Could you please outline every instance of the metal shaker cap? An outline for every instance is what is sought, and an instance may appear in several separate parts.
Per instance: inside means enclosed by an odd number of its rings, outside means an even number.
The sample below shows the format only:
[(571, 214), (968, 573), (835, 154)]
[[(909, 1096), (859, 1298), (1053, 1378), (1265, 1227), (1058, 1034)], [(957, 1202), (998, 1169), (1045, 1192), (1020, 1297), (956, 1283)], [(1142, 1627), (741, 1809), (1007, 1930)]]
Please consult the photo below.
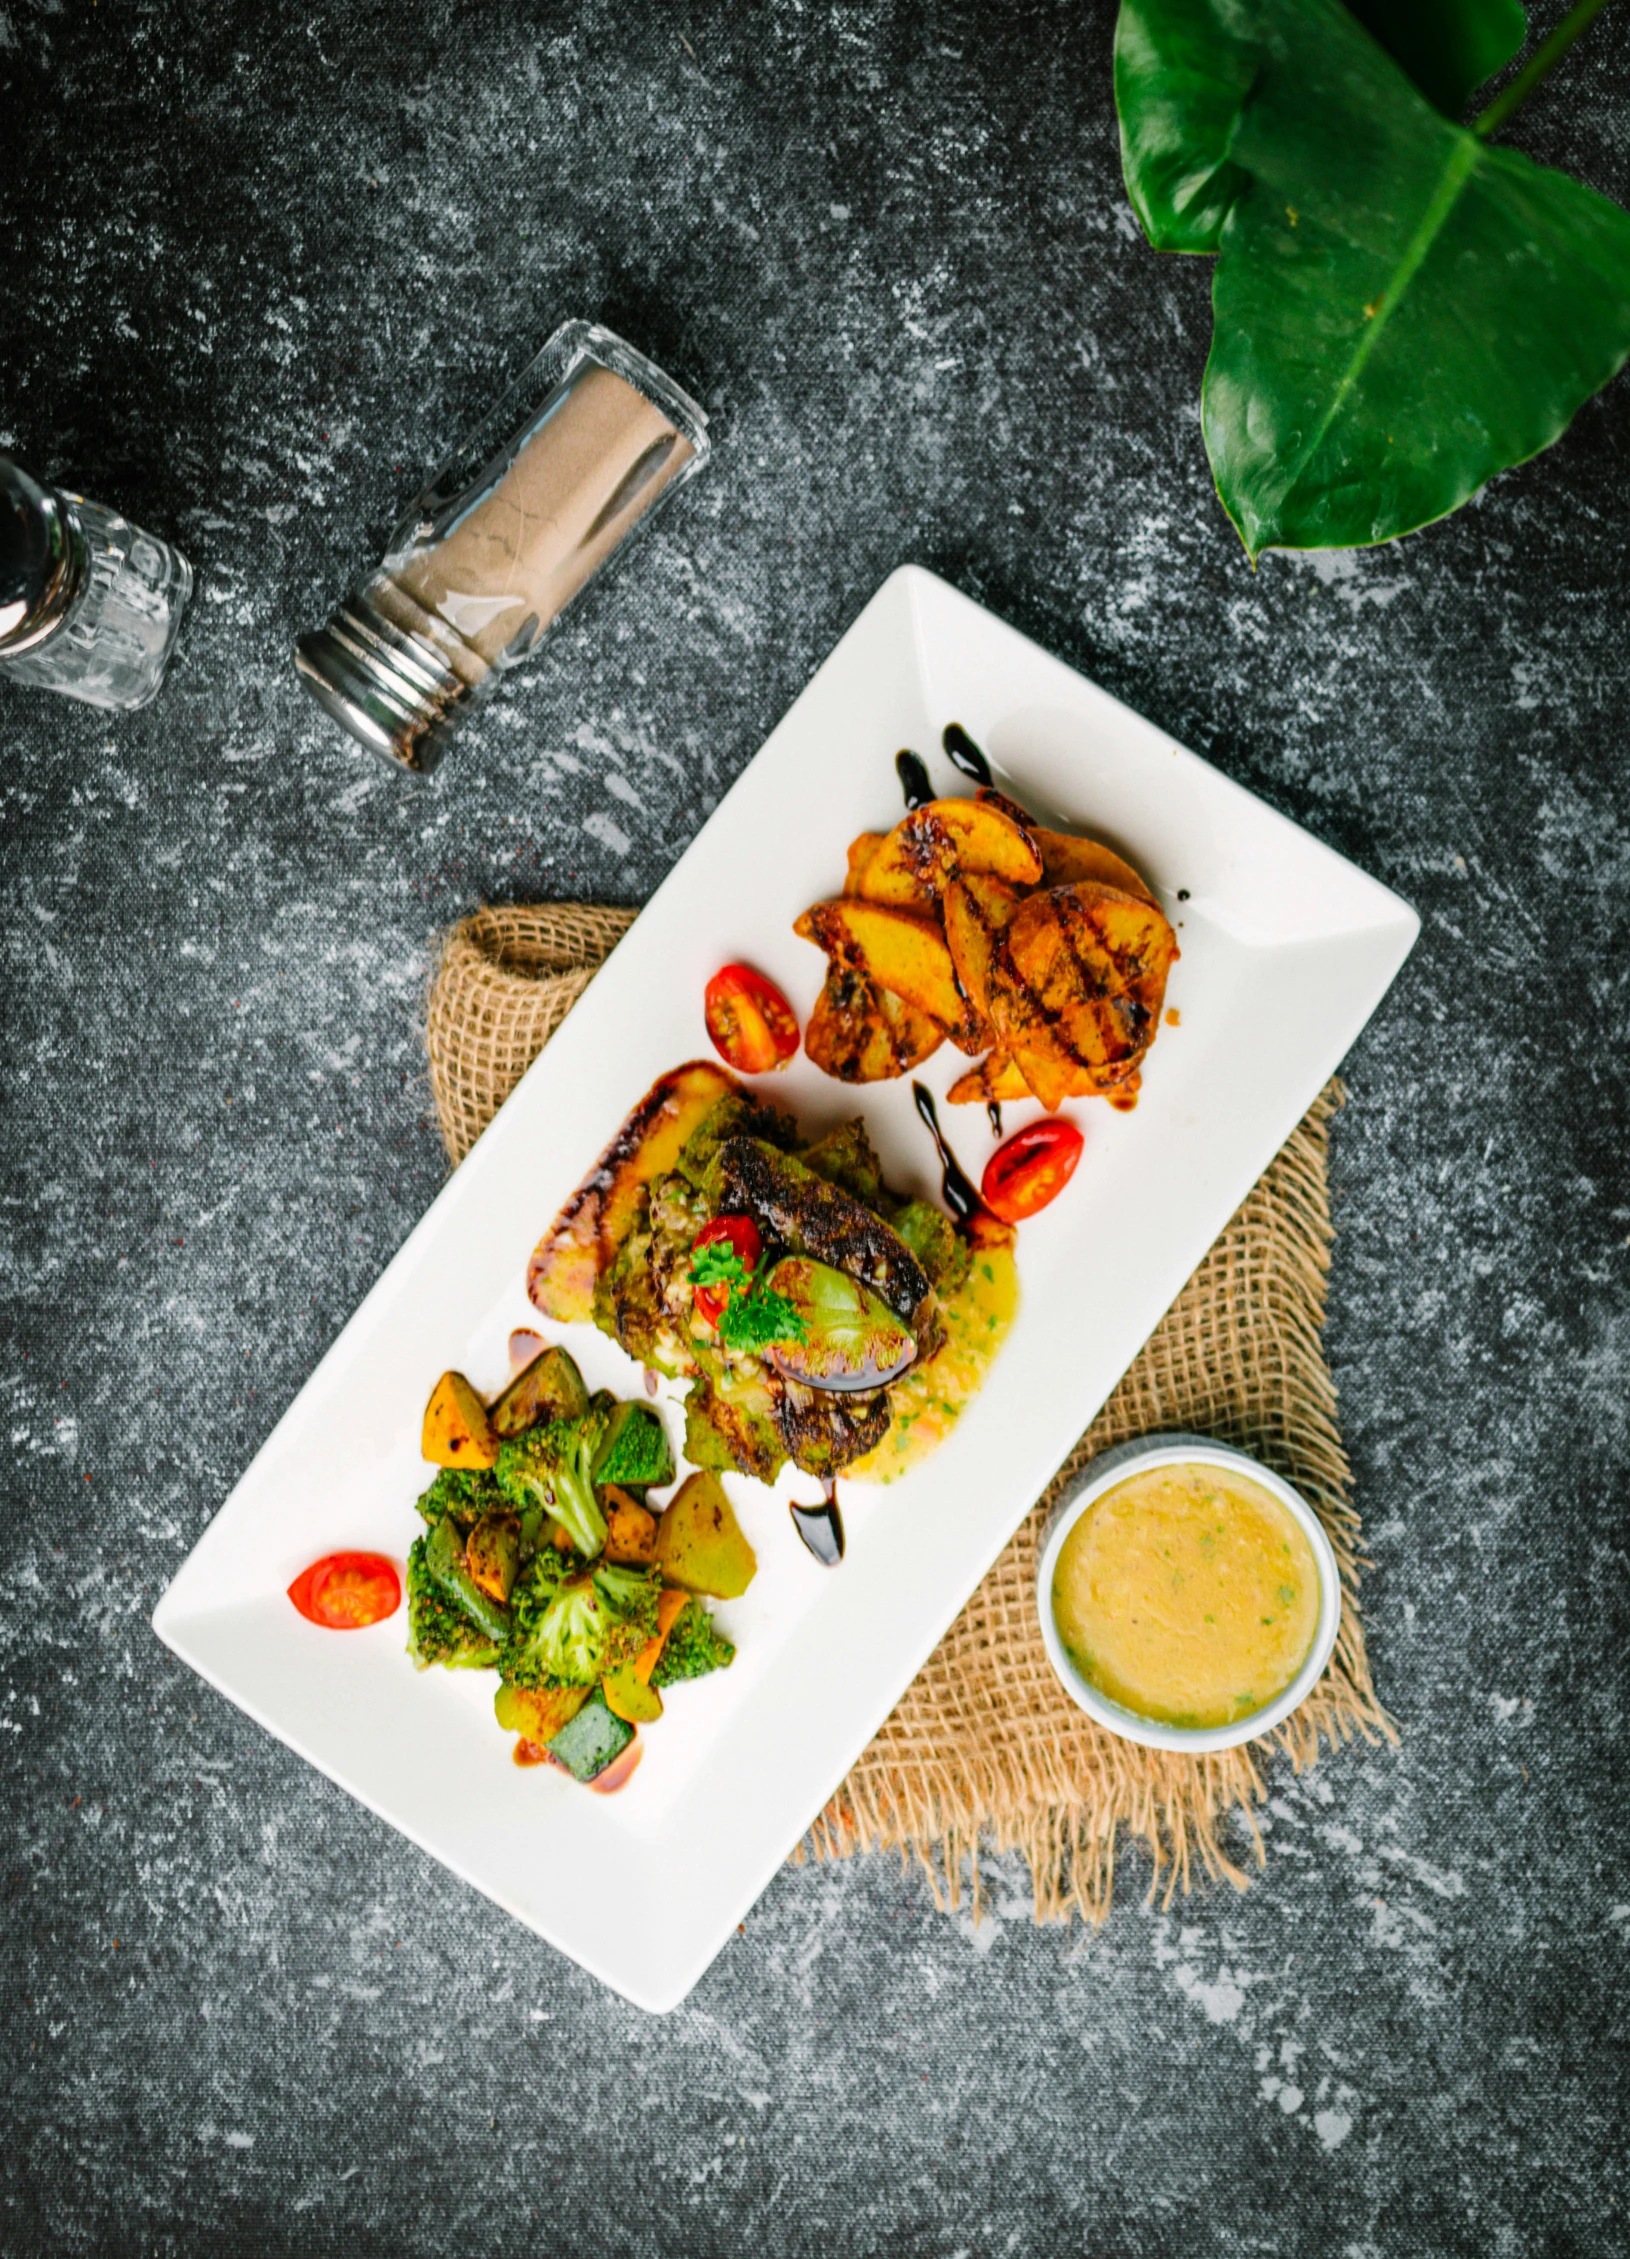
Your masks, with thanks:
[(305, 688), (333, 719), (371, 750), (417, 773), (430, 773), (445, 754), (453, 713), (473, 692), (425, 641), (402, 631), (370, 602), (366, 590), (356, 590), (322, 628), (298, 637), (294, 665)]
[(42, 486), (9, 457), (0, 456), (0, 658), (18, 657), (46, 640), (60, 624), (79, 588), (84, 568), (84, 548), (65, 503), (51, 490)]

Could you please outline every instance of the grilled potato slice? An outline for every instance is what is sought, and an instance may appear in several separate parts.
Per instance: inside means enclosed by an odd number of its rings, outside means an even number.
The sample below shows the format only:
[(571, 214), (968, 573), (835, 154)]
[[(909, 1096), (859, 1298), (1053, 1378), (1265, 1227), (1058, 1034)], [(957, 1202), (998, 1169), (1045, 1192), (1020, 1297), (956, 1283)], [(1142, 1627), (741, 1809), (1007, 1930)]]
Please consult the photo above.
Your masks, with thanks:
[(1067, 1095), (1076, 1069), (1084, 1070), (1099, 1088), (1116, 1085), (1139, 1064), (1157, 1030), (1169, 967), (1177, 953), (1175, 934), (1157, 906), (1122, 890), (1083, 880), (1031, 896), (1020, 906), (1007, 929), (1004, 948), (991, 968), (989, 999), (993, 1024), (1038, 1097), (1052, 1109)]
[(814, 905), (795, 922), (795, 932), (819, 945), (835, 962), (859, 974), (942, 1025), (953, 1043), (971, 1055), (987, 1048), (990, 1038), (982, 1015), (973, 1010), (958, 985), (950, 950), (938, 923), (922, 915), (850, 896)]
[(869, 902), (910, 909), (929, 907), (955, 877), (970, 873), (998, 878), (1017, 888), (1033, 885), (1042, 878), (1042, 859), (1033, 837), (1005, 809), (989, 799), (948, 799), (929, 802), (908, 814), (868, 858), (857, 882), (857, 891)]
[(1089, 880), (1118, 889), (1151, 904), (1156, 898), (1136, 870), (1110, 848), (1088, 838), (1036, 828), (1032, 834), (1042, 857), (1044, 885), (1049, 888)]
[[(1021, 1101), (1037, 1095), (1018, 1057), (997, 1049), (953, 1084), (947, 1094), (948, 1104), (998, 1104)], [(1119, 1081), (1109, 1083), (1072, 1064), (1068, 1083), (1061, 1093), (1064, 1098), (1104, 1096), (1118, 1099), (1135, 1092), (1140, 1079), (1135, 1068)], [(1033, 1062), (1039, 1080), (1049, 1082), (1049, 1063)]]
[(919, 1067), (939, 1046), (946, 1033), (940, 1023), (845, 966), (833, 964), (805, 1029), (804, 1048), (810, 1060), (834, 1078), (847, 1083), (861, 1084), (896, 1078)]
[(977, 1013), (988, 1019), (990, 1008), (991, 969), (1005, 944), (1005, 935), (1020, 905), (1021, 895), (1004, 881), (986, 876), (970, 875), (953, 880), (944, 891), (943, 910), (946, 939), (960, 986)]
[(862, 882), (865, 870), (885, 841), (886, 834), (874, 832), (862, 832), (852, 841), (847, 852), (847, 866), (843, 891), (846, 896), (862, 893)]
[(947, 1091), (947, 1103), (955, 1105), (1004, 1103), (1027, 1099), (1033, 1094), (1016, 1061), (1007, 1053), (997, 1049), (959, 1077)]

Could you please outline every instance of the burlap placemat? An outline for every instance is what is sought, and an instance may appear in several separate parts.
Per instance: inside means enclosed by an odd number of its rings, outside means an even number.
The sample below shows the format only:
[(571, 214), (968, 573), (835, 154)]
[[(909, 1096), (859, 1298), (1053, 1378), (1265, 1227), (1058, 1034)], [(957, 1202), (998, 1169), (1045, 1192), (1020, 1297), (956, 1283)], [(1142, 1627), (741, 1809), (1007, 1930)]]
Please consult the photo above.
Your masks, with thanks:
[[(1033, 1875), (1037, 1919), (1107, 1912), (1121, 1827), (1148, 1846), (1156, 1886), (1189, 1888), (1195, 1868), (1245, 1884), (1238, 1852), (1263, 1857), (1251, 1810), (1265, 1793), (1263, 1762), (1278, 1748), (1299, 1768), (1348, 1737), (1397, 1738), (1373, 1691), (1357, 1600), (1359, 1528), (1320, 1340), (1331, 1235), (1326, 1169), (1328, 1123), (1340, 1097), (1334, 1084), (1317, 1102), (1224, 1231), (1105, 1406), (820, 1818), (803, 1850), (821, 1858), (888, 1846), (920, 1857), (945, 1902), (958, 1904), (967, 1870), (978, 1905), (980, 1844), (1023, 1851)], [(1245, 1748), (1199, 1759), (1142, 1750), (1100, 1730), (1064, 1696), (1050, 1669), (1035, 1621), (1034, 1572), (1038, 1534), (1063, 1481), (1103, 1447), (1155, 1429), (1196, 1430), (1251, 1449), (1289, 1478), (1322, 1514), (1342, 1567), (1345, 1603), (1335, 1655), (1315, 1694), (1280, 1729)], [(633, 912), (571, 905), (483, 909), (444, 938), (428, 1006), (429, 1067), (438, 1116), (452, 1162), (459, 1163), (632, 920)]]

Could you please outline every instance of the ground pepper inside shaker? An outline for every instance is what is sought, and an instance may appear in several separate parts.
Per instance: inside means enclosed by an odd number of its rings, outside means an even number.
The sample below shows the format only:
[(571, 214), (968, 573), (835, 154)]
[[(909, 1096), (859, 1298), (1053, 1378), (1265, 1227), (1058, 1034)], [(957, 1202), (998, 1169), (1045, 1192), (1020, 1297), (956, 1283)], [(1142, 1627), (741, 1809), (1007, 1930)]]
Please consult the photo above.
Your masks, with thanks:
[(453, 722), (533, 649), (582, 588), (670, 493), (705, 462), (709, 449), (703, 410), (648, 360), (603, 329), (578, 321), (560, 329), (509, 394), (424, 491), (377, 571), (355, 589), (324, 628), (299, 638), (295, 663), (306, 688), (356, 739), (412, 769), (426, 772), (441, 759)]

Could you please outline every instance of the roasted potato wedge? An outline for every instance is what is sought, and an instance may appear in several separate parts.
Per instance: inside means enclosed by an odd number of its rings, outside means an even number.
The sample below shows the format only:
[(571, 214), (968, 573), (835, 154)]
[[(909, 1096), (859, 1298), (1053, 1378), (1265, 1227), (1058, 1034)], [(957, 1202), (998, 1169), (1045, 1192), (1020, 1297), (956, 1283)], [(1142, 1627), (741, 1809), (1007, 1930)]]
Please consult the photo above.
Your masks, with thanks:
[(465, 1374), (449, 1370), (437, 1381), (425, 1408), (422, 1432), (422, 1456), (433, 1464), (457, 1468), (492, 1468), (498, 1456), (498, 1438), (492, 1428), (485, 1405)]
[(993, 877), (1020, 888), (1041, 880), (1042, 860), (1033, 838), (1005, 809), (989, 799), (949, 799), (931, 801), (907, 814), (866, 862), (855, 888), (867, 902), (918, 910), (928, 905), (959, 875), (973, 874)]
[(1023, 806), (993, 785), (985, 785), (978, 788), (975, 796), (978, 801), (994, 806), (1004, 812), (1031, 835), (1037, 842), (1039, 849), (1039, 839), (1033, 818)]
[(654, 1555), (666, 1582), (683, 1590), (722, 1599), (736, 1598), (746, 1590), (756, 1572), (756, 1556), (716, 1475), (698, 1471), (688, 1476), (658, 1521)]
[(1157, 906), (1121, 890), (1085, 880), (1030, 896), (1014, 915), (991, 973), (990, 1008), (998, 1034), (1042, 1103), (1054, 1108), (1068, 1092), (1076, 1069), (1083, 1069), (1101, 1088), (1114, 1085), (1139, 1064), (1157, 1029), (1169, 966), (1177, 953), (1174, 933)]
[(614, 1563), (636, 1566), (647, 1566), (654, 1557), (657, 1517), (617, 1486), (608, 1486), (602, 1496), (608, 1531), (605, 1548), (605, 1558)]
[(1136, 870), (1110, 848), (1090, 839), (1038, 828), (1032, 832), (1043, 861), (1043, 882), (1047, 888), (1089, 880), (1118, 889), (1152, 904), (1156, 898)]
[(843, 891), (846, 896), (862, 893), (862, 879), (867, 866), (885, 841), (886, 834), (874, 832), (863, 832), (852, 841), (847, 852), (847, 867)]
[(1033, 1094), (1014, 1058), (998, 1049), (968, 1070), (953, 1083), (947, 1093), (947, 1104), (1000, 1104), (1030, 1098)]
[(466, 1546), (466, 1568), (473, 1581), (493, 1599), (502, 1604), (510, 1599), (519, 1568), (521, 1535), (519, 1516), (500, 1513), (485, 1515), (472, 1530)]
[(744, 1092), (736, 1078), (710, 1062), (696, 1060), (659, 1078), (629, 1116), (535, 1250), (528, 1268), (528, 1293), (541, 1313), (562, 1323), (592, 1320), (594, 1287), (633, 1222), (641, 1192), (656, 1177), (673, 1169), (688, 1138), (723, 1096)]
[(917, 1068), (938, 1048), (946, 1033), (940, 1023), (845, 966), (833, 964), (805, 1029), (804, 1048), (810, 1060), (834, 1078), (847, 1083), (861, 1084), (896, 1078)]
[(973, 874), (951, 881), (942, 900), (946, 940), (960, 987), (978, 1014), (988, 1019), (991, 970), (1004, 945), (1004, 936), (1023, 899), (1018, 892), (1000, 879)]
[(589, 1699), (591, 1688), (569, 1687), (532, 1690), (503, 1684), (495, 1691), (494, 1712), (501, 1729), (517, 1732), (542, 1748), (573, 1718)]
[(982, 1015), (973, 1010), (958, 985), (950, 951), (940, 926), (928, 917), (850, 896), (812, 906), (795, 922), (795, 932), (825, 950), (828, 956), (943, 1025), (952, 1042), (971, 1054), (988, 1046), (989, 1034)]
[[(998, 1050), (955, 1082), (947, 1094), (948, 1104), (1016, 1102), (1039, 1095), (1027, 1077), (1019, 1058)], [(1063, 1099), (1113, 1095), (1136, 1087), (1139, 1077), (1134, 1069), (1123, 1081), (1109, 1082), (1091, 1075), (1072, 1062), (1067, 1085), (1061, 1092)], [(1056, 1075), (1046, 1063), (1032, 1062), (1039, 1079), (1056, 1086)]]

